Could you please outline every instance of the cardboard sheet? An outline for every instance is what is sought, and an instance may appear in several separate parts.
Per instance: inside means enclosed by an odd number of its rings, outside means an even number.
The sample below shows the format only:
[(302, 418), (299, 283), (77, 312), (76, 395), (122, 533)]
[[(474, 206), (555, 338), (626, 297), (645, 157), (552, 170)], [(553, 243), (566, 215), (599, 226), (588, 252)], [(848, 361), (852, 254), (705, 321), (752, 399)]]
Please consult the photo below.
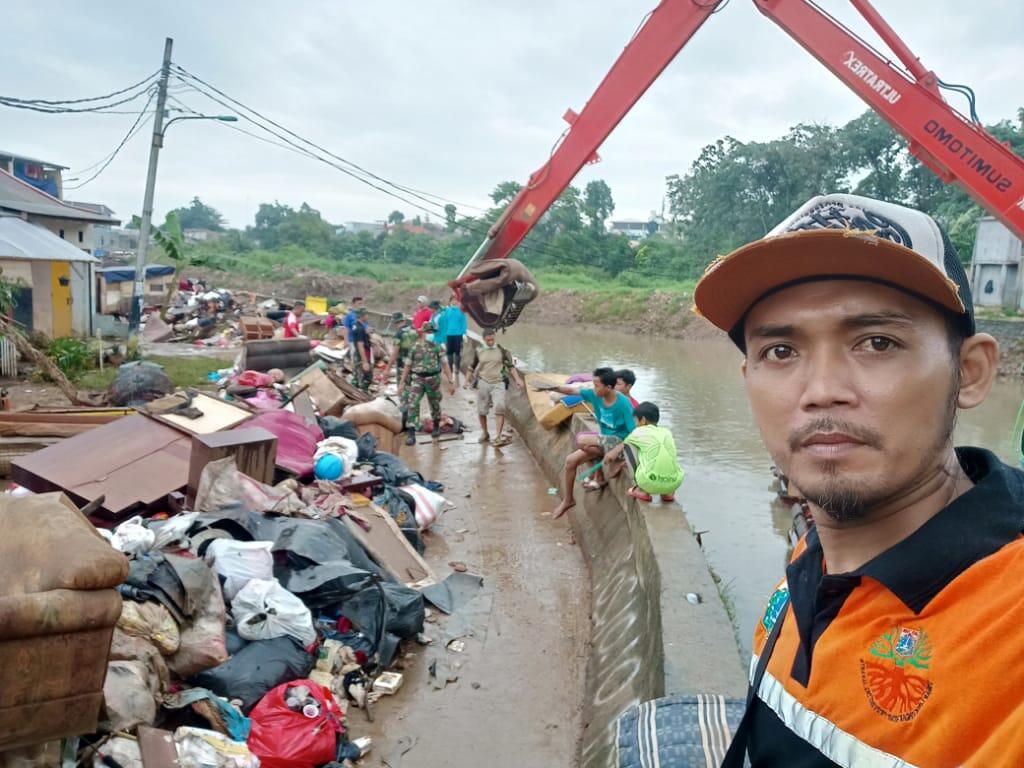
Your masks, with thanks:
[(147, 506), (163, 500), (167, 494), (185, 488), (188, 479), (191, 439), (189, 435), (141, 414), (121, 418), (13, 461), (11, 475), (14, 481), (38, 493), (62, 490), (81, 505), (105, 495), (105, 501), (99, 513), (109, 518), (140, 504)]
[(190, 419), (184, 416), (173, 414), (157, 414), (152, 417), (189, 434), (209, 434), (231, 428), (250, 418), (252, 413), (228, 402), (199, 392), (193, 399), (192, 405), (204, 414), (199, 419)]
[[(347, 513), (343, 519), (353, 535), (369, 554), (373, 560), (401, 583), (415, 589), (421, 589), (437, 583), (437, 578), (430, 567), (410, 544), (389, 514), (379, 506), (369, 503)], [(367, 524), (368, 530), (362, 526), (353, 518), (357, 518)], [(359, 496), (354, 494), (353, 501)]]

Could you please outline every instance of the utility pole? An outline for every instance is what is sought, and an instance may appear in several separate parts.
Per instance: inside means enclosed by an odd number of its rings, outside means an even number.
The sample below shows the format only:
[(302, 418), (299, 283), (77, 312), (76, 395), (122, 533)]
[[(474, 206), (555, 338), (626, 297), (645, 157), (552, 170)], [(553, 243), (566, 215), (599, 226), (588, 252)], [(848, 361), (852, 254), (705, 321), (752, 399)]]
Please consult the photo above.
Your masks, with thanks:
[(141, 222), (130, 316), (130, 332), (134, 334), (139, 331), (144, 299), (146, 255), (152, 223), (153, 201), (159, 152), (163, 142), (163, 125), (173, 42), (172, 38), (166, 38), (161, 75), (159, 80), (156, 110), (153, 123), (153, 129)]

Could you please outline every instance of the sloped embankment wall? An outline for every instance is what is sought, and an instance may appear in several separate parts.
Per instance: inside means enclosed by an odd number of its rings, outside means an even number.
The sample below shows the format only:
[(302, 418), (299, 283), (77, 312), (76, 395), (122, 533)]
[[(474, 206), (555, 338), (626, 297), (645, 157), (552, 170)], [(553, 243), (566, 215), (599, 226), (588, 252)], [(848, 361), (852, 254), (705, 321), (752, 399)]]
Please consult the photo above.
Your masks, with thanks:
[[(577, 493), (577, 506), (568, 514), (588, 567), (592, 590), (592, 629), (587, 666), (580, 763), (583, 768), (613, 768), (617, 716), (631, 705), (666, 695), (704, 692), (743, 697), (745, 690), (744, 674), (732, 627), (704, 558), (678, 504), (640, 504), (626, 494), (628, 469), (599, 493)], [(508, 400), (509, 417), (553, 486), (558, 484), (564, 458), (571, 450), (575, 432), (594, 427), (576, 415), (571, 425), (547, 431), (537, 423), (524, 392), (510, 389)], [(685, 597), (690, 592), (699, 594), (703, 601), (693, 606)]]

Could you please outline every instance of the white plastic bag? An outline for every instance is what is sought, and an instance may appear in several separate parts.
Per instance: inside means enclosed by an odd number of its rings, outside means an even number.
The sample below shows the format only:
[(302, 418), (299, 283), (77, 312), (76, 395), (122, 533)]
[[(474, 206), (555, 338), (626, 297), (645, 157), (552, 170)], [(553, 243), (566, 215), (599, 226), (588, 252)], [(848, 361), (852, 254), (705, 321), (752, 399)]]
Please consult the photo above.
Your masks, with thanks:
[(187, 512), (176, 515), (161, 523), (155, 532), (155, 539), (151, 548), (158, 550), (177, 545), (184, 549), (188, 548), (187, 532), (199, 515), (199, 512)]
[(132, 556), (148, 551), (153, 545), (156, 534), (145, 526), (140, 516), (135, 516), (119, 525), (113, 533), (111, 543), (113, 547), (119, 551)]
[(428, 528), (439, 517), (444, 505), (447, 501), (443, 496), (419, 484), (413, 483), (400, 488), (416, 500), (414, 513), (417, 523), (421, 530)]
[(214, 731), (191, 727), (183, 726), (175, 730), (174, 737), (178, 754), (178, 764), (183, 768), (259, 768), (260, 762), (250, 751), (246, 743), (233, 741), (223, 734)]
[(273, 542), (258, 541), (250, 542), (237, 541), (229, 539), (214, 539), (206, 550), (205, 559), (217, 573), (225, 577), (224, 596), (229, 602), (252, 579), (273, 580), (273, 556), (271, 550)]
[(310, 611), (301, 600), (274, 580), (263, 580), (253, 579), (248, 582), (232, 600), (232, 611), (239, 636), (250, 641), (271, 639), (287, 635), (297, 638), (305, 647), (317, 640)]
[(327, 438), (317, 444), (317, 449), (314, 455), (314, 463), (322, 456), (328, 454), (335, 454), (342, 457), (345, 470), (342, 476), (346, 477), (350, 475), (358, 460), (359, 449), (356, 441), (339, 436)]

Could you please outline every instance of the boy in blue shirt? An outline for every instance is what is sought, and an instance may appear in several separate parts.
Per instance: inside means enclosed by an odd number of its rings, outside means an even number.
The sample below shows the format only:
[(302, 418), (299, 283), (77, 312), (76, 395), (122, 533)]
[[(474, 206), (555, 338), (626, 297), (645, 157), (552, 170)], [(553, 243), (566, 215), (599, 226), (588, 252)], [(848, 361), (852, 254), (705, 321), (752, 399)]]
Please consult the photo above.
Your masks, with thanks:
[[(563, 499), (553, 512), (553, 518), (557, 519), (575, 505), (574, 490), (575, 474), (581, 464), (602, 459), (605, 453), (623, 441), (636, 427), (632, 406), (626, 396), (616, 390), (617, 375), (613, 368), (598, 368), (593, 373), (592, 388), (581, 388), (574, 386), (563, 386), (549, 388), (564, 395), (579, 395), (590, 407), (599, 426), (599, 432), (581, 432), (576, 437), (576, 450), (567, 455), (563, 468), (564, 476)], [(584, 484), (585, 488), (600, 488), (607, 482), (601, 478)]]

